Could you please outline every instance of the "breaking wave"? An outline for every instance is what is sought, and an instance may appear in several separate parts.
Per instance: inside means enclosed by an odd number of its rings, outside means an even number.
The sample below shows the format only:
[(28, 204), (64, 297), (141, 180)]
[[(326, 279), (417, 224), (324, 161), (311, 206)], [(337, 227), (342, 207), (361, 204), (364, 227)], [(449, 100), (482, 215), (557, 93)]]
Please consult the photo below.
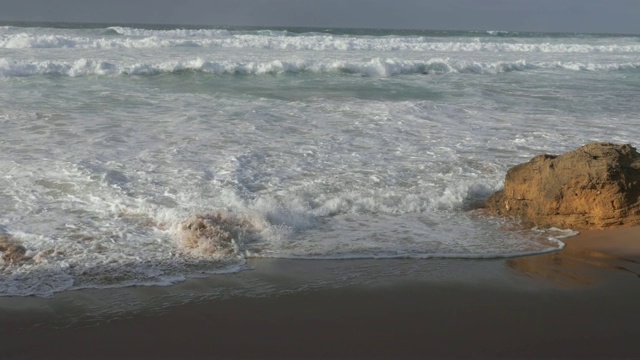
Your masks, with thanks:
[(220, 29), (182, 29), (160, 30), (140, 29), (138, 28), (122, 27), (115, 26), (107, 28), (107, 30), (119, 35), (141, 37), (155, 36), (172, 37), (205, 37), (224, 36), (228, 36), (231, 34), (228, 30)]
[(550, 53), (640, 53), (640, 43), (604, 44), (559, 43), (547, 42), (541, 43), (511, 42), (502, 42), (490, 39), (486, 40), (479, 38), (456, 39), (451, 41), (434, 41), (434, 38), (419, 36), (405, 36), (369, 37), (341, 35), (330, 35), (313, 33), (291, 35), (284, 31), (262, 31), (246, 34), (235, 34), (227, 30), (211, 30), (207, 29), (193, 30), (186, 29), (166, 30), (153, 30), (122, 28), (109, 28), (100, 36), (80, 36), (73, 34), (43, 34), (23, 32), (0, 34), (0, 48), (16, 49), (37, 48), (119, 49), (124, 48), (206, 47), (275, 49), (321, 51), (331, 50), (348, 51), (391, 51), (444, 52)]
[(283, 60), (242, 62), (234, 61), (211, 61), (198, 58), (193, 60), (169, 61), (153, 63), (141, 63), (127, 64), (115, 63), (103, 60), (81, 59), (72, 62), (62, 61), (31, 61), (0, 59), (0, 77), (19, 77), (45, 75), (75, 77), (97, 75), (152, 75), (178, 73), (189, 71), (221, 75), (250, 75), (310, 73), (321, 73), (352, 74), (364, 76), (379, 77), (419, 74), (425, 75), (454, 73), (491, 75), (505, 72), (539, 70), (602, 71), (634, 70), (640, 68), (640, 62), (617, 63), (607, 64), (556, 61), (531, 63), (524, 60), (497, 62), (485, 62), (458, 60), (446, 58), (436, 58), (424, 61), (376, 58), (368, 60), (355, 61), (337, 60)]

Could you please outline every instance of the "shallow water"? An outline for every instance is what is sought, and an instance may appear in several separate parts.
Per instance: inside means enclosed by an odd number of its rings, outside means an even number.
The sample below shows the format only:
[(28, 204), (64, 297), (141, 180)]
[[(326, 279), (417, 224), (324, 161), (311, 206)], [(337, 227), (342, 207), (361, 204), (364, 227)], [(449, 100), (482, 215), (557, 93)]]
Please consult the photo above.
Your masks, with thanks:
[(336, 260), (249, 259), (247, 271), (221, 276), (195, 278), (167, 287), (155, 286), (133, 287), (106, 289), (89, 289), (62, 292), (50, 297), (0, 297), (0, 333), (12, 334), (39, 329), (89, 327), (134, 317), (142, 319), (169, 312), (184, 305), (210, 304), (214, 307), (219, 303), (242, 301), (249, 299), (271, 298), (325, 294), (329, 291), (351, 289), (357, 292), (375, 289), (396, 289), (440, 287), (446, 289), (470, 286), (506, 288), (517, 291), (544, 291), (555, 288), (539, 285), (534, 288), (517, 273), (509, 270), (501, 260), (484, 260), (432, 259), (428, 261), (417, 261), (410, 259), (389, 259), (381, 260), (359, 259), (345, 261)]

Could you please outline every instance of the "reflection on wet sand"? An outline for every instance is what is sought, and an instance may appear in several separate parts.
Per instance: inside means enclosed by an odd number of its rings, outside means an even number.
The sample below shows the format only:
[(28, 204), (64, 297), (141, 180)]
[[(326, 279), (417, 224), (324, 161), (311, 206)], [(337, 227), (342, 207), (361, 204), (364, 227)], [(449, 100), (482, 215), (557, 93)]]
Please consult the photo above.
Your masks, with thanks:
[(634, 230), (624, 229), (623, 231), (613, 230), (598, 232), (592, 232), (568, 240), (567, 245), (562, 251), (546, 254), (512, 259), (507, 261), (508, 266), (530, 277), (548, 280), (559, 286), (589, 286), (596, 285), (606, 280), (608, 274), (614, 273), (601, 271), (601, 269), (608, 269), (620, 274), (624, 273), (628, 275), (640, 278), (640, 260), (637, 255), (640, 244), (640, 228)]

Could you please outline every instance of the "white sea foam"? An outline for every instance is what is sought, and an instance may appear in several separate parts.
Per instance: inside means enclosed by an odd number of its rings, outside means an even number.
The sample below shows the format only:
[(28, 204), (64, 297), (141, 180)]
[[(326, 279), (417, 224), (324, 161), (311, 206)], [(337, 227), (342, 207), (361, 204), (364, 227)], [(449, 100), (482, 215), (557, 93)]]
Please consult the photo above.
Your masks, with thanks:
[(285, 50), (333, 51), (399, 51), (422, 52), (477, 52), (500, 53), (632, 53), (640, 53), (640, 43), (600, 44), (539, 42), (532, 43), (460, 39), (456, 41), (441, 41), (423, 37), (387, 37), (377, 38), (340, 35), (310, 35), (286, 36), (281, 32), (262, 32), (258, 34), (232, 34), (225, 30), (178, 30), (162, 31), (138, 29), (110, 28), (125, 36), (79, 36), (75, 34), (44, 34), (27, 32), (0, 34), (0, 48), (16, 49), (31, 48), (63, 48), (96, 49), (186, 47), (209, 47)]
[(435, 58), (424, 61), (376, 58), (368, 60), (356, 61), (334, 60), (276, 60), (264, 62), (212, 61), (202, 59), (184, 60), (175, 60), (153, 63), (116, 63), (104, 60), (80, 59), (72, 62), (64, 61), (39, 61), (9, 60), (4, 58), (0, 60), (0, 77), (50, 75), (74, 77), (96, 75), (152, 75), (192, 71), (220, 75), (248, 75), (314, 73), (342, 73), (378, 77), (418, 74), (444, 74), (451, 73), (491, 75), (515, 71), (526, 71), (552, 69), (558, 69), (576, 71), (605, 71), (634, 70), (640, 68), (640, 62), (633, 62), (608, 64), (557, 61), (532, 63), (522, 60), (510, 62), (485, 62), (458, 60), (447, 58)]
[[(57, 162), (25, 167), (13, 162), (0, 162), (6, 175), (6, 194), (18, 203), (11, 211), (13, 218), (5, 230), (25, 246), (32, 261), (4, 268), (6, 282), (0, 285), (0, 294), (47, 296), (59, 291), (88, 287), (95, 288), (135, 285), (165, 285), (192, 275), (241, 270), (245, 257), (358, 258), (432, 257), (433, 251), (423, 245), (414, 248), (396, 249), (397, 244), (376, 240), (372, 249), (371, 239), (364, 237), (353, 238), (348, 248), (339, 237), (332, 241), (319, 241), (328, 233), (345, 231), (351, 227), (349, 217), (359, 218), (356, 228), (374, 226), (373, 232), (381, 216), (391, 220), (398, 215), (442, 209), (453, 211), (460, 209), (479, 191), (487, 193), (499, 186), (499, 176), (494, 176), (488, 184), (486, 179), (472, 177), (444, 188), (441, 195), (435, 197), (429, 186), (412, 190), (364, 187), (325, 178), (304, 182), (290, 193), (266, 195), (246, 199), (238, 189), (254, 187), (250, 179), (273, 182), (267, 178), (273, 170), (265, 157), (250, 154), (237, 156), (221, 168), (214, 184), (229, 184), (222, 191), (198, 189), (208, 182), (188, 172), (169, 175), (171, 180), (161, 176), (128, 171), (123, 163), (92, 160), (79, 163)], [(216, 204), (217, 209), (231, 210), (240, 223), (258, 224), (260, 229), (251, 242), (237, 242), (234, 252), (210, 253), (202, 250), (202, 246), (180, 247), (179, 225), (189, 214), (211, 209), (211, 204)], [(171, 181), (172, 193), (155, 194), (153, 183)], [(420, 220), (414, 218), (400, 226), (417, 226), (415, 237), (422, 233)], [(379, 173), (376, 184), (391, 184), (398, 181)], [(465, 253), (447, 253), (445, 249), (439, 249), (438, 257), (466, 257)], [(46, 123), (55, 117), (45, 114), (35, 114), (32, 120)], [(31, 223), (31, 214), (44, 213), (39, 222)], [(335, 220), (338, 225), (336, 230), (324, 229)], [(461, 173), (470, 169), (459, 168), (447, 170)], [(158, 160), (152, 157), (144, 161), (153, 163)], [(468, 256), (483, 257), (488, 255), (476, 254)], [(497, 254), (502, 250), (488, 248)], [(385, 230), (391, 235), (394, 227)]]
[(116, 26), (114, 27), (106, 28), (124, 36), (142, 37), (156, 36), (163, 37), (212, 37), (229, 36), (230, 34), (229, 30), (219, 29), (182, 29), (160, 30), (154, 30)]
[[(338, 224), (337, 232), (348, 230), (352, 217), (359, 219), (356, 228), (367, 222), (374, 232), (385, 229), (377, 224), (380, 216), (390, 221), (398, 221), (398, 229), (408, 226), (418, 226), (413, 236), (403, 230), (405, 236), (419, 237), (421, 222), (410, 215), (409, 220), (393, 219), (400, 214), (413, 214), (417, 211), (445, 207), (453, 211), (462, 207), (478, 185), (490, 192), (500, 182), (496, 177), (494, 185), (472, 184), (445, 189), (441, 197), (432, 199), (429, 193), (403, 194), (392, 191), (345, 190), (324, 195), (323, 190), (310, 183), (305, 191), (282, 198), (263, 196), (253, 200), (246, 200), (231, 191), (226, 191), (215, 197), (213, 202), (233, 211), (232, 219), (239, 224), (251, 224), (253, 240), (239, 239), (233, 243), (233, 251), (217, 251), (204, 239), (204, 243), (185, 240), (183, 220), (186, 212), (164, 208), (146, 200), (128, 198), (129, 186), (134, 174), (116, 174), (111, 170), (89, 165), (77, 166), (59, 164), (51, 169), (31, 174), (31, 180), (19, 168), (9, 171), (9, 179), (16, 179), (11, 189), (11, 196), (24, 200), (25, 192), (37, 194), (44, 190), (42, 199), (38, 194), (21, 212), (40, 213), (47, 204), (60, 203), (64, 213), (50, 213), (44, 222), (28, 226), (32, 232), (16, 231), (9, 225), (7, 229), (27, 250), (29, 261), (0, 269), (7, 274), (0, 286), (0, 295), (29, 295), (48, 296), (60, 291), (83, 288), (103, 288), (133, 285), (165, 285), (184, 279), (184, 275), (208, 274), (241, 270), (245, 257), (322, 258), (399, 258), (468, 257), (482, 258), (500, 256), (502, 250), (487, 248), (491, 253), (456, 253), (442, 248), (436, 253), (425, 243), (413, 248), (397, 249), (397, 244), (381, 242), (363, 237), (352, 238), (348, 246), (338, 238), (332, 241), (319, 241), (328, 234), (323, 229), (328, 219)], [(22, 183), (35, 181), (35, 188)], [(511, 249), (508, 256), (521, 254)], [(13, 222), (29, 221), (29, 216)], [(391, 235), (395, 230), (391, 225), (387, 230)], [(311, 240), (300, 241), (301, 235)], [(308, 202), (315, 197), (314, 205)], [(40, 235), (47, 232), (52, 237)]]

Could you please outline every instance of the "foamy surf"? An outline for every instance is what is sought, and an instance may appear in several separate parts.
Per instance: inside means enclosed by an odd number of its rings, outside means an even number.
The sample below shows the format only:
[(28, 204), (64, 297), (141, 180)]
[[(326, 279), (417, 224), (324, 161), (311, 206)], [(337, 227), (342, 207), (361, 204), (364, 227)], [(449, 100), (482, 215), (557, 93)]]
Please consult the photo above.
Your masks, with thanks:
[(200, 59), (151, 63), (119, 64), (107, 61), (87, 59), (81, 59), (71, 62), (43, 61), (9, 61), (0, 59), (0, 77), (23, 77), (44, 75), (77, 77), (86, 76), (101, 76), (179, 74), (185, 72), (198, 72), (217, 75), (267, 75), (308, 73), (319, 74), (340, 74), (382, 77), (405, 75), (433, 75), (453, 73), (464, 74), (494, 75), (509, 72), (551, 70), (558, 69), (574, 71), (607, 71), (636, 70), (640, 68), (640, 62), (606, 64), (575, 62), (552, 62), (528, 63), (523, 60), (512, 62), (494, 62), (488, 63), (435, 58), (425, 61), (410, 61), (398, 59), (385, 59), (378, 58), (362, 61), (346, 61), (278, 60), (263, 62), (212, 61)]
[[(42, 49), (46, 48), (89, 49), (141, 49), (183, 47), (254, 49), (312, 51), (389, 51), (436, 52), (536, 53), (613, 53), (630, 54), (640, 52), (640, 46), (636, 41), (623, 39), (621, 44), (584, 43), (584, 40), (572, 42), (559, 42), (553, 39), (532, 42), (528, 39), (519, 42), (511, 40), (497, 41), (492, 37), (461, 37), (451, 41), (445, 41), (441, 38), (432, 38), (421, 36), (399, 36), (367, 37), (343, 35), (331, 35), (312, 33), (293, 33), (278, 31), (231, 32), (227, 30), (209, 29), (189, 29), (155, 30), (116, 27), (106, 29), (103, 36), (92, 34), (56, 34), (36, 32), (21, 32), (0, 30), (0, 48), (13, 49)], [(120, 35), (115, 37), (110, 34)]]
[[(125, 239), (67, 235), (68, 238), (49, 239), (25, 233), (3, 235), (0, 250), (3, 256), (0, 266), (4, 280), (0, 288), (2, 296), (50, 296), (57, 292), (68, 290), (130, 286), (168, 285), (192, 277), (235, 272), (246, 269), (246, 260), (253, 258), (319, 259), (431, 259), (436, 258), (489, 259), (537, 254), (562, 249), (563, 243), (547, 231), (507, 230), (503, 226), (512, 226), (498, 219), (484, 218), (469, 213), (462, 224), (451, 216), (448, 223), (413, 215), (401, 216), (358, 215), (351, 213), (325, 215), (315, 220), (315, 225), (297, 223), (306, 216), (274, 217), (273, 212), (282, 212), (281, 207), (242, 213), (239, 207), (237, 212), (217, 212), (189, 216), (172, 224), (145, 221), (137, 226), (152, 228), (157, 238), (155, 245), (130, 236)], [(485, 229), (476, 232), (471, 236), (457, 230), (460, 226), (467, 227), (476, 222)], [(125, 217), (134, 215), (120, 214)]]

